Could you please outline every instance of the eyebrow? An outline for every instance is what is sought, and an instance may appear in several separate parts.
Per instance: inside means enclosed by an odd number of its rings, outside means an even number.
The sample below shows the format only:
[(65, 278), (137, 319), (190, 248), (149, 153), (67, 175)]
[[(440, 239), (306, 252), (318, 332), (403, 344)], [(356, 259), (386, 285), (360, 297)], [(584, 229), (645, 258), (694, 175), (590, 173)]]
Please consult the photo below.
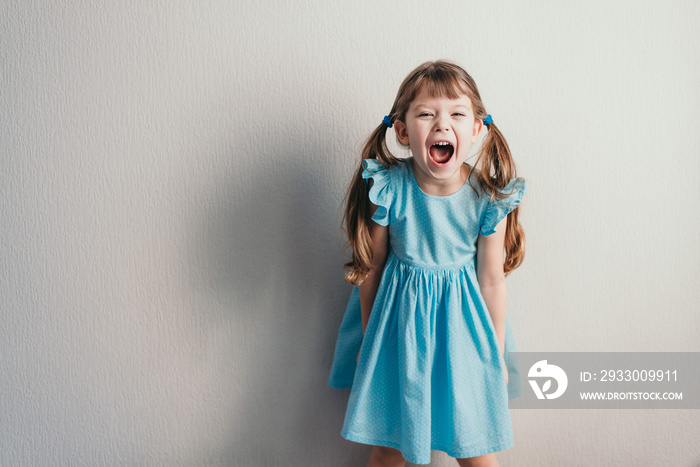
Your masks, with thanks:
[[(418, 102), (416, 103), (411, 106), (417, 109), (421, 107), (432, 107), (429, 103), (423, 102)], [(459, 103), (450, 106), (451, 108), (464, 107), (464, 108), (471, 109), (470, 105), (466, 103)]]

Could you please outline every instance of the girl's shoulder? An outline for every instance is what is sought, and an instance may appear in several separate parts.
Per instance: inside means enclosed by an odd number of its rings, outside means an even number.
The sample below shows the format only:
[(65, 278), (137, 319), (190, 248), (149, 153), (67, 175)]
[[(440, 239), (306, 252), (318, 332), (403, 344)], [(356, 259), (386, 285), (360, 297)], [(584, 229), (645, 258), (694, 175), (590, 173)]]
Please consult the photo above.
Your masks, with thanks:
[(382, 163), (375, 159), (364, 159), (364, 166), (363, 177), (369, 181), (371, 179), (374, 185), (378, 184), (384, 186), (393, 191), (401, 190), (403, 186), (409, 178), (410, 162), (408, 159), (398, 159), (396, 163), (386, 166), (382, 165)]
[(504, 188), (498, 189), (494, 192), (486, 189), (480, 184), (478, 178), (472, 183), (479, 190), (478, 207), (480, 214), (480, 234), (487, 236), (495, 232), (497, 224), (503, 219), (512, 211), (521, 204), (524, 196), (528, 189), (528, 185), (524, 178), (512, 178)]
[(472, 168), (469, 178), (467, 182), (473, 189), (477, 193), (479, 200), (489, 204), (498, 203), (500, 200), (514, 196), (521, 199), (529, 187), (525, 179), (521, 178), (512, 178), (505, 187), (497, 190), (496, 194), (482, 184), (480, 180), (480, 171), (476, 168)]
[(363, 178), (369, 183), (371, 180), (371, 185), (369, 191), (369, 196), (370, 202), (379, 208), (371, 218), (380, 225), (389, 225), (396, 208), (395, 203), (401, 198), (408, 175), (408, 165), (406, 160), (400, 159), (396, 163), (385, 166), (375, 159), (365, 159), (364, 162)]
[[(396, 159), (395, 163), (386, 166), (376, 159), (364, 159), (364, 173), (371, 175), (377, 174), (384, 176), (396, 177), (406, 173), (411, 159)], [(365, 178), (369, 178), (366, 175)]]

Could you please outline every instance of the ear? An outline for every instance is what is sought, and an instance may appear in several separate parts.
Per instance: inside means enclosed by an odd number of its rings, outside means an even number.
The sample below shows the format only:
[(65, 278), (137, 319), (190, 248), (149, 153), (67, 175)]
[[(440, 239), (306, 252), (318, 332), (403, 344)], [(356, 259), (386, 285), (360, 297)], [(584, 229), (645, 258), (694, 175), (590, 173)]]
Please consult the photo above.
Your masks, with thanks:
[(397, 119), (394, 123), (394, 128), (398, 139), (402, 144), (406, 145), (410, 144), (409, 143), (407, 128), (405, 123)]
[(478, 139), (480, 133), (483, 127), (483, 121), (479, 119), (475, 119), (474, 127), (473, 130), (472, 143), (475, 143)]

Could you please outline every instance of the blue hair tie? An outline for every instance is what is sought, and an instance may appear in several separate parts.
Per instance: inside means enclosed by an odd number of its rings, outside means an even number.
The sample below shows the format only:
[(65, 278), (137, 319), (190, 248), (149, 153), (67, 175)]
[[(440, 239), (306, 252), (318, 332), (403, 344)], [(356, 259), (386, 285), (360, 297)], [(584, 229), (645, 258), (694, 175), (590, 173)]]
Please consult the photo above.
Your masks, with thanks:
[(493, 119), (491, 115), (489, 113), (483, 120), (483, 124), (487, 125), (491, 123), (493, 123)]
[(388, 128), (392, 128), (393, 124), (390, 117), (388, 115), (383, 118), (382, 123), (388, 127)]

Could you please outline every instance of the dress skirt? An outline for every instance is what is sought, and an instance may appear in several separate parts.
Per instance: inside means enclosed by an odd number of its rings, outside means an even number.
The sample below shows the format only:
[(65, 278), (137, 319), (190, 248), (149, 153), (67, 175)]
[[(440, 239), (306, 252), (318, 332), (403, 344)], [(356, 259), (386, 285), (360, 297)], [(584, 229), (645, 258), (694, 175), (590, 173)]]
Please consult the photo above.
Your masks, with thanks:
[(505, 449), (514, 445), (507, 398), (520, 395), (517, 363), (507, 357), (514, 349), (512, 331), (506, 321), (506, 362), (510, 383), (507, 387), (498, 344), (491, 319), (480, 292), (473, 263), (454, 269), (435, 269), (415, 266), (402, 261), (390, 252), (364, 338), (362, 332), (359, 291), (354, 288), (339, 331), (329, 385), (337, 388), (352, 387), (341, 436), (351, 441), (400, 449), (407, 460), (419, 464), (430, 463), (430, 449), (441, 450), (456, 458), (476, 456)]

